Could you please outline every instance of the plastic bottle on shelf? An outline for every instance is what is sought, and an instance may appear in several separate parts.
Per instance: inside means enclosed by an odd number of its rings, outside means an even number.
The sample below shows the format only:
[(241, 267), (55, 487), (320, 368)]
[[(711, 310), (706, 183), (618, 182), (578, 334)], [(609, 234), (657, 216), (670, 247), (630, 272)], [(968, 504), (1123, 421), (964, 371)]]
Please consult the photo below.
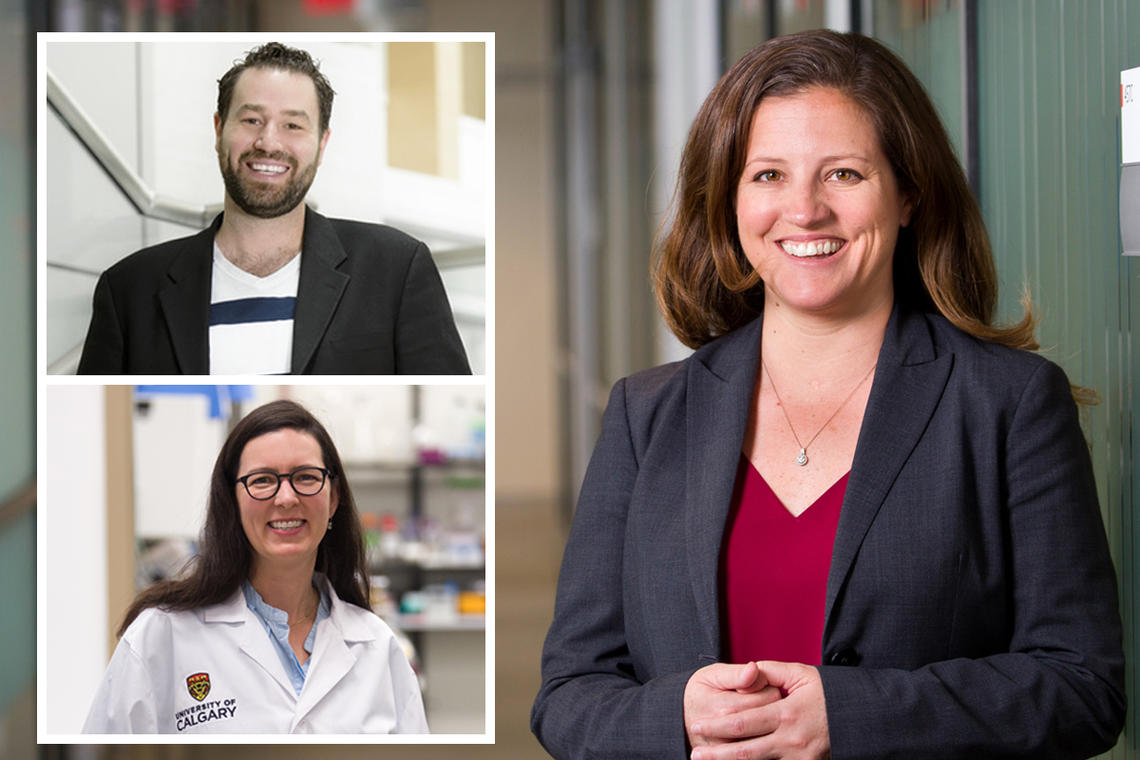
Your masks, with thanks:
[(360, 512), (360, 520), (363, 531), (363, 539), (365, 547), (365, 554), (367, 567), (375, 567), (382, 562), (379, 527), (380, 529), (380, 518), (376, 514), (367, 512)]
[(447, 540), (444, 553), (449, 564), (464, 567), (474, 567), (482, 564), (484, 560), (480, 520), (475, 516), (480, 504), (471, 498), (465, 498), (460, 504), (451, 527), (447, 534)]
[(426, 585), (422, 591), (424, 606), (423, 611), (425, 618), (435, 624), (445, 624), (455, 622), (458, 618), (458, 599), (459, 591), (458, 584), (453, 581), (448, 581), (443, 583)]
[(384, 575), (372, 575), (370, 579), (370, 603), (373, 611), (391, 625), (395, 624), (398, 618), (398, 610), (390, 590), (390, 579)]
[(412, 429), (412, 437), (418, 463), (425, 465), (440, 465), (447, 459), (440, 443), (438, 432), (426, 424), (421, 422)]
[(486, 444), (486, 435), (485, 412), (484, 405), (480, 402), (477, 406), (476, 415), (471, 419), (470, 438), (470, 443), (472, 451), (472, 458), (481, 460), (485, 458)]
[(459, 592), (457, 601), (458, 611), (461, 615), (473, 615), (478, 614), (482, 615), (486, 613), (486, 602), (485, 581), (477, 581), (472, 584), (472, 589)]
[(394, 514), (386, 513), (380, 517), (378, 543), (378, 551), (382, 561), (392, 561), (400, 558), (401, 540), (399, 530), (399, 520)]

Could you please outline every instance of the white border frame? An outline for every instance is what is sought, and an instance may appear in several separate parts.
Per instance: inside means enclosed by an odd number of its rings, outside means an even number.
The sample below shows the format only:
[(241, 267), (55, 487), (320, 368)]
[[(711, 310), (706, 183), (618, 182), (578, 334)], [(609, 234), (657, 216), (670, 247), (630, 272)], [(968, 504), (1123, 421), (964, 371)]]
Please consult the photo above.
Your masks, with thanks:
[[(76, 33), (41, 32), (37, 34), (36, 124), (37, 284), (37, 472), (46, 473), (45, 436), (46, 432), (45, 391), (48, 386), (88, 385), (199, 384), (292, 385), (370, 385), (383, 386), (440, 385), (472, 385), (484, 387), (486, 420), (485, 499), (485, 578), (487, 597), (484, 636), (485, 657), (484, 732), (480, 734), (376, 735), (333, 735), (249, 734), (191, 735), (52, 734), (47, 731), (45, 627), (47, 590), (44, 581), (49, 563), (47, 530), (48, 485), (42, 478), (37, 481), (37, 500), (40, 517), (37, 521), (37, 663), (37, 742), (71, 744), (286, 744), (309, 743), (338, 744), (494, 744), (495, 738), (495, 528), (495, 289), (495, 36), (493, 32), (467, 33)], [(173, 38), (180, 42), (247, 42), (255, 45), (275, 40), (299, 46), (309, 42), (480, 42), (485, 44), (485, 100), (487, 179), (485, 213), (486, 264), (485, 269), (485, 374), (481, 376), (290, 376), (286, 378), (245, 375), (231, 376), (162, 376), (146, 375), (74, 376), (46, 374), (46, 152), (46, 42), (164, 42)]]

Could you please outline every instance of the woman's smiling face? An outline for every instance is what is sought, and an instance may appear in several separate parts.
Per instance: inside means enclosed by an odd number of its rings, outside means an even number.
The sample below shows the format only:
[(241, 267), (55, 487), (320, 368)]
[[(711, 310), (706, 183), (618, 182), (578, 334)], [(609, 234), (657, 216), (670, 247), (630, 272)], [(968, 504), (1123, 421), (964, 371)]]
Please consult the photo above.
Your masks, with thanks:
[(893, 305), (892, 261), (899, 228), (908, 223), (912, 206), (901, 196), (891, 166), (882, 151), (876, 129), (861, 107), (837, 90), (815, 87), (798, 94), (765, 97), (754, 114), (743, 172), (736, 193), (737, 232), (746, 257), (764, 281), (766, 305), (834, 318), (849, 319)]
[[(336, 490), (330, 478), (316, 494), (307, 496), (296, 494), (287, 476), (283, 477), (275, 495), (267, 500), (254, 500), (240, 482), (235, 485), (243, 529), (254, 551), (253, 563), (255, 567), (269, 563), (315, 562), (318, 547), (325, 534), (328, 522), (337, 509)], [(244, 447), (238, 465), (238, 477), (261, 472), (287, 474), (303, 467), (325, 467), (320, 445), (312, 435), (288, 427), (252, 438)]]

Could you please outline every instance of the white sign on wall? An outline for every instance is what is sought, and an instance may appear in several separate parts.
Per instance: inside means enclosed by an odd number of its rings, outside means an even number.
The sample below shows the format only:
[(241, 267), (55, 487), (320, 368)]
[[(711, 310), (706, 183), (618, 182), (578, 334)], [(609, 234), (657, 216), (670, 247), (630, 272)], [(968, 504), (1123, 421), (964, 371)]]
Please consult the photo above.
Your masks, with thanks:
[(1121, 168), (1119, 192), (1119, 219), (1122, 254), (1128, 256), (1140, 256), (1140, 67), (1121, 71)]
[(1122, 164), (1140, 163), (1140, 67), (1121, 71), (1121, 110)]

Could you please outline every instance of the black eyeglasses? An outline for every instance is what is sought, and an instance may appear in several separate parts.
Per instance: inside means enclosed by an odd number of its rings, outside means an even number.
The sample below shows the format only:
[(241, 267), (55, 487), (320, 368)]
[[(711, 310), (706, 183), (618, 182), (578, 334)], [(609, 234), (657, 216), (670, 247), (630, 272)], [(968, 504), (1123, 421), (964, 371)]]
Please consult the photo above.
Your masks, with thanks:
[(282, 479), (288, 479), (295, 493), (304, 496), (311, 496), (320, 492), (331, 473), (328, 469), (308, 465), (288, 473), (262, 472), (250, 473), (234, 481), (243, 485), (250, 497), (256, 500), (268, 500), (274, 497), (279, 490)]

